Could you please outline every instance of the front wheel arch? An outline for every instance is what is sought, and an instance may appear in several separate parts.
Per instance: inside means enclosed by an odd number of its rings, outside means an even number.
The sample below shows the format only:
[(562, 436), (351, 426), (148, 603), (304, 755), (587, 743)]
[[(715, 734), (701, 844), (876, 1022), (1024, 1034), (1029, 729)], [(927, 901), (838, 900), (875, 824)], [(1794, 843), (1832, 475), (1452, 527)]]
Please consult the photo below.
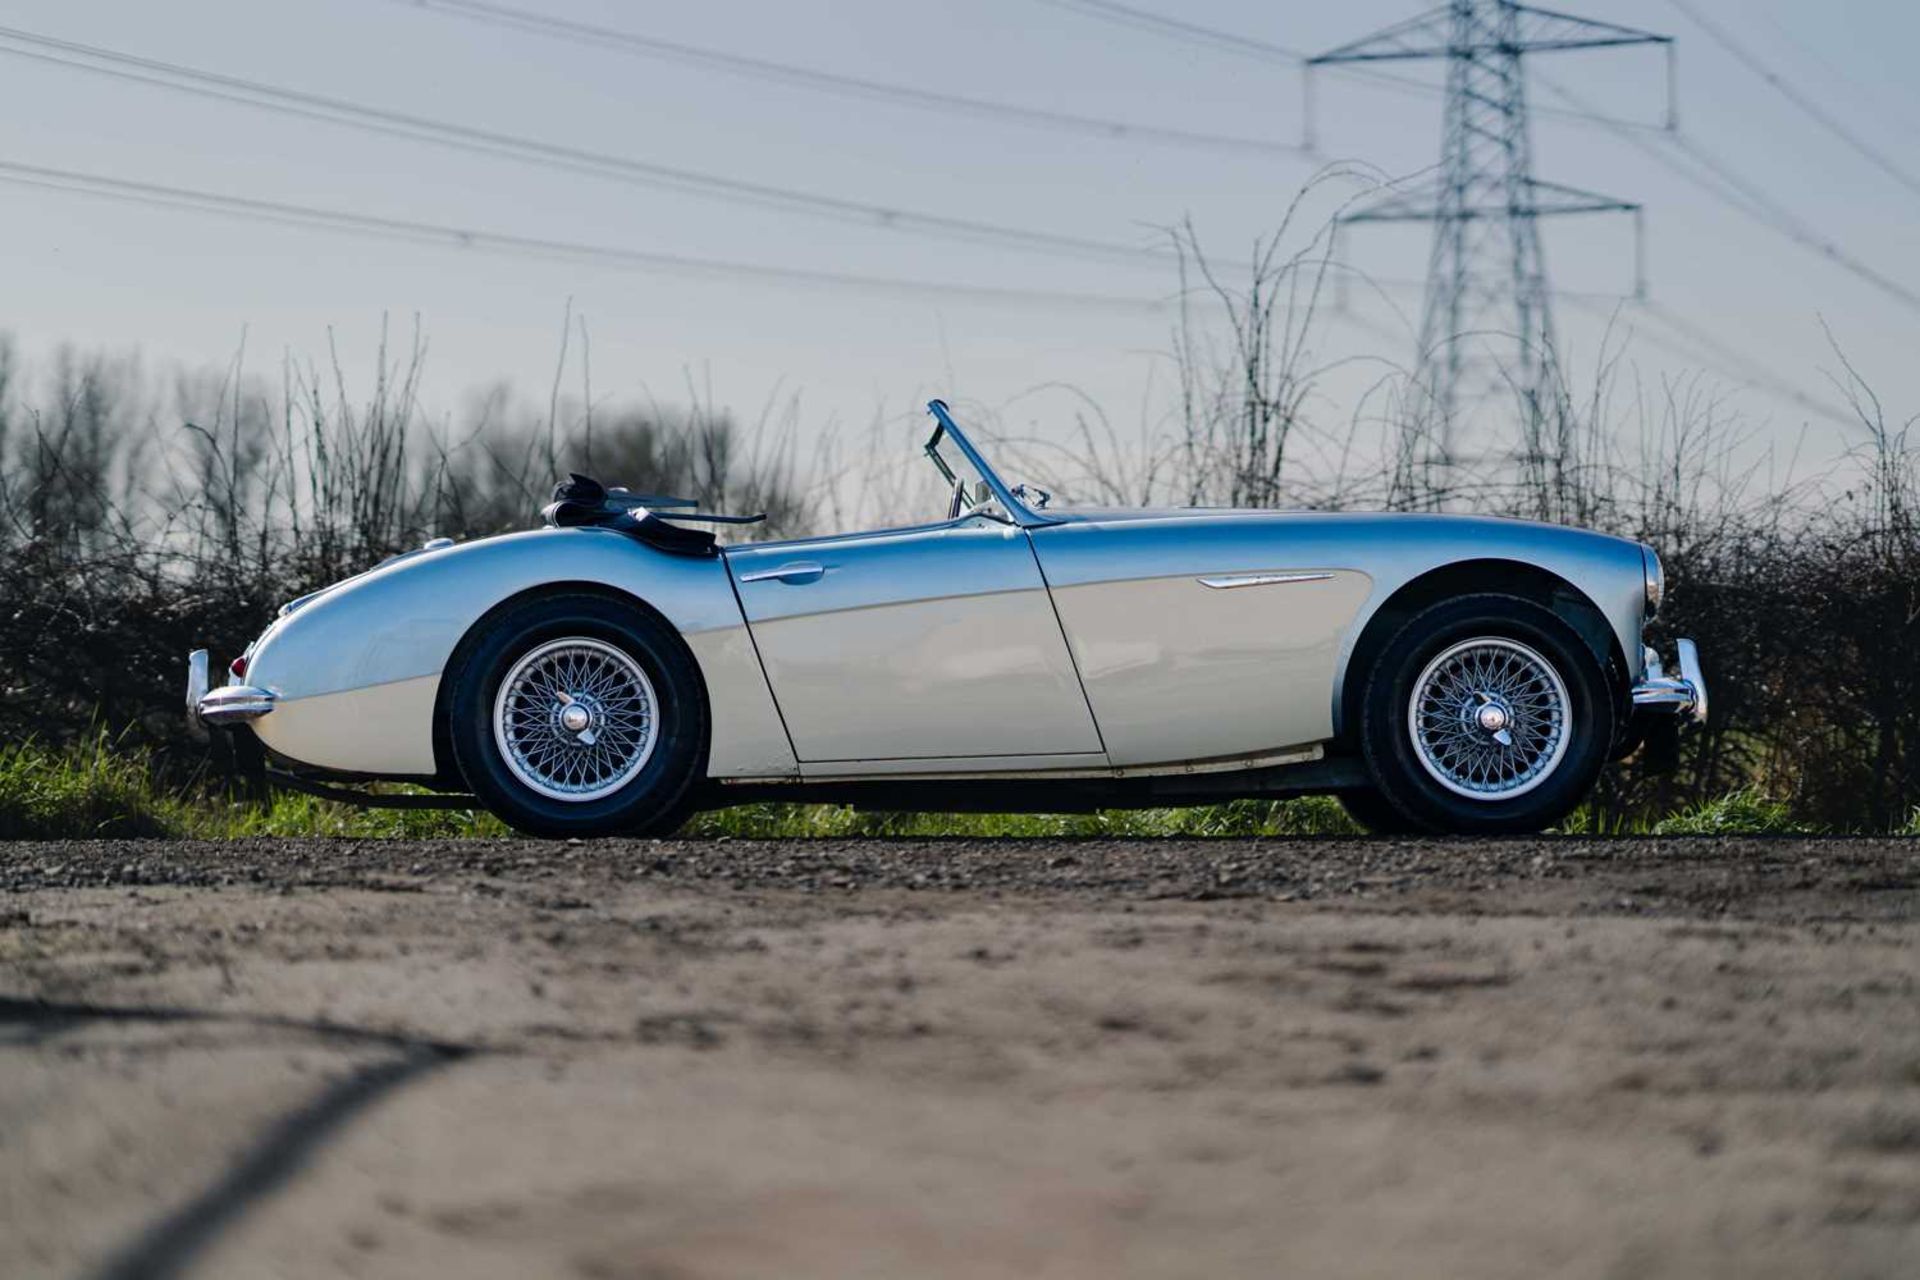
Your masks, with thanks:
[[(644, 612), (677, 638), (680, 633), (664, 615), (645, 600), (626, 591), (595, 581), (554, 581), (518, 592), (492, 605), (465, 629), (440, 674), (433, 713), (432, 746), (437, 776), (449, 785), (470, 789), (456, 759), (450, 736), (450, 705), (453, 694), (446, 673), (460, 669), (476, 637), (499, 615), (542, 597), (585, 594), (602, 596), (610, 601)], [(691, 648), (680, 642), (688, 661), (701, 683), (701, 693), (711, 702), (711, 691), (706, 683), (705, 674)]]
[[(1618, 728), (1606, 671), (1598, 656), (1570, 625), (1538, 601), (1497, 593), (1477, 593), (1437, 603), (1410, 620), (1390, 642), (1367, 681), (1360, 745), (1371, 781), (1394, 811), (1419, 828), (1438, 833), (1491, 835), (1536, 832), (1560, 822), (1589, 795)], [(1501, 761), (1489, 735), (1503, 727), (1516, 730)], [(1471, 723), (1473, 689), (1496, 722)], [(1465, 755), (1446, 743), (1465, 743)]]
[(1425, 572), (1402, 585), (1370, 615), (1346, 663), (1336, 713), (1334, 741), (1347, 750), (1357, 749), (1364, 691), (1381, 654), (1405, 624), (1431, 606), (1456, 597), (1486, 593), (1513, 595), (1548, 607), (1579, 634), (1606, 669), (1616, 700), (1616, 721), (1624, 728), (1630, 708), (1630, 682), (1624, 653), (1607, 617), (1585, 592), (1553, 572), (1524, 562), (1498, 559), (1481, 559), (1451, 563)]

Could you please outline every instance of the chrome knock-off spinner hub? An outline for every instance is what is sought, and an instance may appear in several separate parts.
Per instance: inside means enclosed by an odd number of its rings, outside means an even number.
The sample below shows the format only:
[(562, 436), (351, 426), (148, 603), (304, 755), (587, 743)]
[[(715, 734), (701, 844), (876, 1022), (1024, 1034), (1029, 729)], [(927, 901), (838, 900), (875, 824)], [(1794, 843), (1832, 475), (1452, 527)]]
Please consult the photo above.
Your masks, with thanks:
[(1474, 800), (1508, 800), (1544, 784), (1561, 761), (1571, 740), (1572, 722), (1570, 699), (1563, 679), (1546, 658), (1528, 646), (1503, 637), (1481, 637), (1460, 642), (1437, 654), (1421, 672), (1408, 703), (1408, 731), (1414, 751), (1426, 773), (1448, 790)]
[(603, 799), (630, 783), (652, 755), (658, 740), (658, 701), (653, 686), (639, 663), (618, 646), (590, 637), (572, 637), (546, 642), (521, 657), (503, 678), (494, 705), (494, 739), (509, 770), (527, 788), (552, 799), (581, 802)]
[(1512, 718), (1510, 712), (1496, 701), (1488, 697), (1486, 701), (1480, 703), (1473, 715), (1478, 728), (1490, 735), (1506, 731)]

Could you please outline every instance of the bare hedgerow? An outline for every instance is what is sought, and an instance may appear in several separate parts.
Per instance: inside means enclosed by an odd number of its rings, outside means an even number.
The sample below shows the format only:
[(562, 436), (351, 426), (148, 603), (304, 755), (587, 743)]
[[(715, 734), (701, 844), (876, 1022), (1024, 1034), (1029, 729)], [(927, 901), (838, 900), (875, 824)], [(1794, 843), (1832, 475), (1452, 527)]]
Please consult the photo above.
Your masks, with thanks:
[[(1789, 809), (1794, 821), (1831, 829), (1899, 829), (1920, 804), (1920, 461), (1911, 421), (1891, 417), (1835, 345), (1840, 385), (1858, 417), (1858, 446), (1840, 466), (1807, 478), (1755, 448), (1725, 394), (1700, 375), (1641, 385), (1611, 347), (1582, 395), (1563, 385), (1555, 398), (1577, 448), (1553, 468), (1495, 468), (1443, 489), (1421, 489), (1420, 469), (1394, 466), (1403, 421), (1419, 407), (1410, 372), (1385, 365), (1358, 407), (1333, 420), (1322, 381), (1339, 363), (1314, 354), (1329, 251), (1315, 236), (1285, 254), (1264, 241), (1238, 285), (1199, 261), (1191, 227), (1180, 233), (1209, 309), (1190, 309), (1173, 343), (1180, 383), (1174, 410), (1129, 440), (1092, 399), (1075, 392), (1072, 434), (999, 432), (1019, 471), (1081, 501), (1457, 509), (1568, 520), (1655, 544), (1668, 564), (1670, 594), (1655, 631), (1702, 638), (1715, 700), (1712, 724), (1683, 738), (1678, 773), (1653, 773), (1643, 752), (1610, 771), (1587, 815), (1596, 828), (1635, 822), (1738, 790)], [(723, 508), (770, 510), (772, 536), (870, 524), (898, 515), (896, 419), (878, 415), (865, 440), (823, 439), (802, 463), (795, 403), (773, 403), (744, 429), (697, 384), (677, 404), (597, 404), (582, 359), (579, 396), (562, 395), (560, 377), (542, 407), (496, 391), (447, 416), (428, 417), (418, 400), (425, 345), (416, 333), (382, 346), (373, 383), (355, 393), (333, 358), (324, 367), (283, 360), (275, 383), (246, 376), (243, 362), (161, 385), (130, 360), (65, 353), (43, 370), (24, 370), (0, 342), (0, 735), (71, 739), (98, 723), (139, 741), (177, 747), (182, 654), (199, 642), (254, 635), (279, 602), (439, 534), (476, 535), (529, 526), (554, 479), (570, 469)], [(872, 481), (847, 497), (846, 475)]]
[(440, 535), (470, 536), (533, 527), (556, 479), (575, 469), (641, 489), (770, 512), (766, 533), (796, 532), (810, 524), (811, 508), (796, 481), (789, 422), (768, 417), (748, 432), (709, 400), (682, 408), (602, 406), (554, 395), (543, 414), (498, 395), (478, 420), (426, 421), (419, 402), (426, 345), (417, 330), (396, 344), (383, 334), (370, 386), (356, 394), (334, 352), (325, 366), (283, 359), (276, 384), (248, 376), (240, 356), (224, 371), (184, 374), (163, 387), (131, 360), (62, 352), (36, 382), (0, 340), (0, 737), (61, 744), (105, 728), (129, 744), (170, 747), (155, 758), (175, 769), (194, 767), (201, 755), (182, 740), (183, 657), (207, 642), (237, 644), (260, 631), (280, 603)]
[(1576, 392), (1557, 358), (1552, 430), (1566, 445), (1548, 466), (1521, 450), (1434, 483), (1432, 471), (1410, 463), (1422, 429), (1417, 370), (1389, 369), (1344, 419), (1320, 421), (1332, 400), (1320, 386), (1336, 362), (1313, 356), (1329, 253), (1318, 238), (1285, 255), (1264, 240), (1236, 285), (1202, 257), (1191, 225), (1176, 233), (1189, 272), (1203, 283), (1209, 306), (1184, 312), (1172, 348), (1180, 379), (1177, 412), (1129, 442), (1092, 400), (1075, 391), (1073, 444), (1000, 432), (1020, 470), (1077, 499), (1130, 504), (1193, 503), (1292, 507), (1456, 510), (1570, 522), (1654, 544), (1668, 566), (1669, 601), (1652, 629), (1660, 641), (1687, 634), (1703, 641), (1713, 699), (1713, 722), (1682, 737), (1678, 772), (1654, 771), (1645, 752), (1608, 771), (1586, 820), (1604, 830), (1741, 790), (1789, 805), (1796, 818), (1830, 829), (1896, 829), (1920, 804), (1920, 473), (1912, 420), (1895, 423), (1838, 348), (1839, 384), (1857, 416), (1859, 444), (1841, 464), (1812, 477), (1755, 443), (1725, 390), (1700, 373), (1640, 384), (1612, 328), (1586, 390)]

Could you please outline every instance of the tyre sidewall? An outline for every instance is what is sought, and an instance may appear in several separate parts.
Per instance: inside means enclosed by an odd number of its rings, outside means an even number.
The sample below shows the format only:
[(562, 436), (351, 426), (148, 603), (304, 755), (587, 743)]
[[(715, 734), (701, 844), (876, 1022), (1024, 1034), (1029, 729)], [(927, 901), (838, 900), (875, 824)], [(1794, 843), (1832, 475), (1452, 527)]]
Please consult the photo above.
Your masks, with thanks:
[[(599, 595), (571, 594), (539, 597), (511, 604), (476, 628), (448, 668), (453, 685), (448, 703), (449, 737), (457, 763), (470, 788), (502, 821), (532, 835), (583, 836), (652, 830), (683, 812), (687, 794), (705, 771), (709, 725), (704, 686), (692, 657), (675, 631), (650, 611)], [(658, 736), (651, 755), (638, 773), (614, 794), (592, 801), (570, 802), (540, 795), (515, 777), (504, 759), (494, 732), (495, 701), (502, 681), (516, 661), (542, 643), (568, 637), (592, 638), (614, 645), (638, 662), (655, 690)]]
[(1424, 829), (1398, 810), (1375, 789), (1339, 792), (1337, 798), (1346, 815), (1369, 835), (1390, 836), (1421, 834)]
[[(1385, 800), (1417, 826), (1428, 831), (1490, 834), (1535, 832), (1557, 823), (1583, 801), (1599, 776), (1615, 737), (1615, 710), (1603, 662), (1571, 626), (1541, 604), (1518, 597), (1490, 594), (1464, 597), (1431, 607), (1407, 623), (1389, 644), (1374, 667), (1364, 699), (1362, 746), (1367, 766)], [(1475, 800), (1448, 790), (1426, 771), (1409, 736), (1409, 702), (1419, 677), (1431, 660), (1453, 644), (1482, 636), (1516, 640), (1537, 652), (1557, 670), (1568, 691), (1572, 731), (1565, 752), (1549, 777), (1532, 789), (1509, 800)]]

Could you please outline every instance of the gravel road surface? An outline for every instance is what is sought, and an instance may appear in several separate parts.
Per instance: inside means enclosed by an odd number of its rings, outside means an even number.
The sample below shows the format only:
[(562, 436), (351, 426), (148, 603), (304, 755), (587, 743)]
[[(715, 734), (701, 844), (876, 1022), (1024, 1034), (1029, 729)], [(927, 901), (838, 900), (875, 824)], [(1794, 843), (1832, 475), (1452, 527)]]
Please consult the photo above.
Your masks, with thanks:
[(127, 842), (0, 845), (0, 1276), (506, 1278), (930, 1277), (1914, 1277), (1920, 1268), (1920, 841), (1794, 840), (1540, 841)]

